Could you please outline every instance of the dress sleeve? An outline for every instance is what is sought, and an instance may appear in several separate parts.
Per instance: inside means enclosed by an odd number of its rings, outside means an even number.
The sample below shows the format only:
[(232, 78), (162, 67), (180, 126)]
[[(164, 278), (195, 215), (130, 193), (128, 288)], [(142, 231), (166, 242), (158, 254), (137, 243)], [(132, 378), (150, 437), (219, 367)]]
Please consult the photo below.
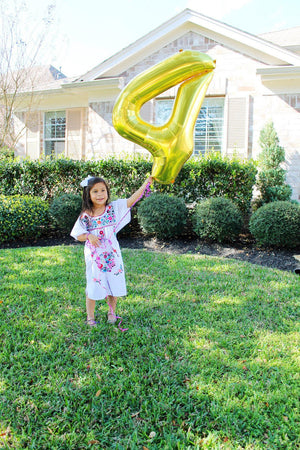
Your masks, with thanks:
[(117, 223), (115, 231), (117, 233), (131, 221), (131, 209), (127, 207), (127, 200), (125, 199), (120, 199), (118, 200), (112, 202), (112, 203), (116, 216), (116, 223)]
[(86, 221), (84, 219), (82, 215), (80, 216), (79, 216), (72, 229), (70, 234), (73, 238), (77, 240), (77, 237), (80, 235), (88, 232)]

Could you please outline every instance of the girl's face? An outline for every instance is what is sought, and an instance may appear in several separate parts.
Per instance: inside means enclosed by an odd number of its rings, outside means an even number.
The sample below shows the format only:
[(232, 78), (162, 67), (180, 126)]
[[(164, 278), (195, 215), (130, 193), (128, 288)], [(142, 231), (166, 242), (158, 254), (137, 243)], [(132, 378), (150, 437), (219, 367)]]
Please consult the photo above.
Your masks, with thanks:
[(102, 182), (98, 182), (100, 183), (97, 183), (91, 188), (90, 193), (90, 197), (94, 207), (96, 208), (98, 207), (105, 206), (108, 198), (108, 195), (106, 187), (104, 183)]

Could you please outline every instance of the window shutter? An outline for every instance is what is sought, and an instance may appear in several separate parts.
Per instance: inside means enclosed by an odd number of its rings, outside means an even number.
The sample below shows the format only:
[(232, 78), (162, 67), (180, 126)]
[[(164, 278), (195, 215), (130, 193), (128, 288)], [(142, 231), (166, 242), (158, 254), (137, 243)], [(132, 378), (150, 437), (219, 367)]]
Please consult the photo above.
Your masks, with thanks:
[(248, 152), (248, 134), (249, 112), (249, 102), (248, 98), (243, 97), (243, 98), (228, 98), (227, 121), (228, 126), (227, 129), (227, 153), (230, 154), (236, 153), (242, 155), (247, 156)]
[(40, 155), (40, 112), (33, 112), (31, 113), (27, 113), (26, 118), (26, 155), (32, 159), (39, 159)]
[(70, 109), (66, 111), (66, 154), (69, 158), (79, 160), (84, 156), (83, 147), (83, 108), (75, 109)]

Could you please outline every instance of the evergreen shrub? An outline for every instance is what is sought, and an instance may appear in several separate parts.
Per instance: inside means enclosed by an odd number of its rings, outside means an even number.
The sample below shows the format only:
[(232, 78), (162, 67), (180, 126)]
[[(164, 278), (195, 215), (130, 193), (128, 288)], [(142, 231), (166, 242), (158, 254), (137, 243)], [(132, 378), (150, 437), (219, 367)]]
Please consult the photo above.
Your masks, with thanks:
[(142, 230), (145, 234), (152, 234), (161, 239), (174, 237), (182, 234), (186, 224), (188, 212), (185, 204), (183, 200), (179, 198), (165, 194), (153, 193), (152, 195), (144, 199), (139, 205), (137, 211), (137, 215), (140, 226)]
[(286, 171), (280, 166), (285, 160), (285, 149), (279, 145), (279, 139), (273, 123), (269, 121), (261, 131), (259, 140), (262, 150), (259, 159), (259, 166), (260, 170), (257, 179), (257, 187), (260, 193), (259, 197), (255, 199), (252, 205), (252, 210), (255, 210), (265, 204), (270, 202), (279, 201), (285, 201), (290, 200), (292, 192), (291, 187), (286, 182)]
[(50, 206), (49, 213), (53, 223), (54, 227), (61, 231), (66, 233), (70, 232), (81, 211), (82, 207), (82, 197), (78, 194), (66, 193), (55, 197), (53, 201)]
[(194, 220), (194, 231), (200, 238), (209, 240), (211, 241), (224, 242), (228, 240), (232, 240), (237, 237), (241, 230), (243, 225), (243, 218), (241, 213), (237, 206), (229, 199), (221, 197), (217, 198), (212, 198), (204, 200), (197, 205), (195, 209)]
[(1, 225), (0, 242), (11, 241), (16, 239), (21, 240), (38, 237), (42, 235), (49, 224), (49, 203), (37, 197), (14, 195), (16, 196), (6, 196), (0, 195), (0, 221)]
[(250, 231), (259, 245), (291, 248), (298, 246), (300, 243), (300, 205), (289, 201), (277, 201), (266, 204), (253, 213), (250, 219), (249, 226)]

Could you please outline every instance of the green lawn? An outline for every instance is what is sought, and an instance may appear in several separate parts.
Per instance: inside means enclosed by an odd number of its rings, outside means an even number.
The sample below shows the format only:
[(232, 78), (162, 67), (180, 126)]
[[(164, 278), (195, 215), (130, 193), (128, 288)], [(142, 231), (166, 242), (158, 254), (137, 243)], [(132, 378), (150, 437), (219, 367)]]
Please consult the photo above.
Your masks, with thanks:
[(0, 362), (0, 448), (55, 449), (291, 449), (299, 448), (299, 376), (297, 315), (299, 311), (300, 277), (294, 274), (221, 258), (192, 255), (176, 255), (124, 249), (123, 254), (127, 275), (128, 297), (119, 302), (119, 311), (129, 331), (122, 333), (114, 326), (106, 324), (106, 305), (102, 301), (97, 308), (99, 324), (96, 330), (85, 325), (84, 272), (83, 245), (0, 250), (0, 275), (1, 279), (0, 318), (1, 351)]

